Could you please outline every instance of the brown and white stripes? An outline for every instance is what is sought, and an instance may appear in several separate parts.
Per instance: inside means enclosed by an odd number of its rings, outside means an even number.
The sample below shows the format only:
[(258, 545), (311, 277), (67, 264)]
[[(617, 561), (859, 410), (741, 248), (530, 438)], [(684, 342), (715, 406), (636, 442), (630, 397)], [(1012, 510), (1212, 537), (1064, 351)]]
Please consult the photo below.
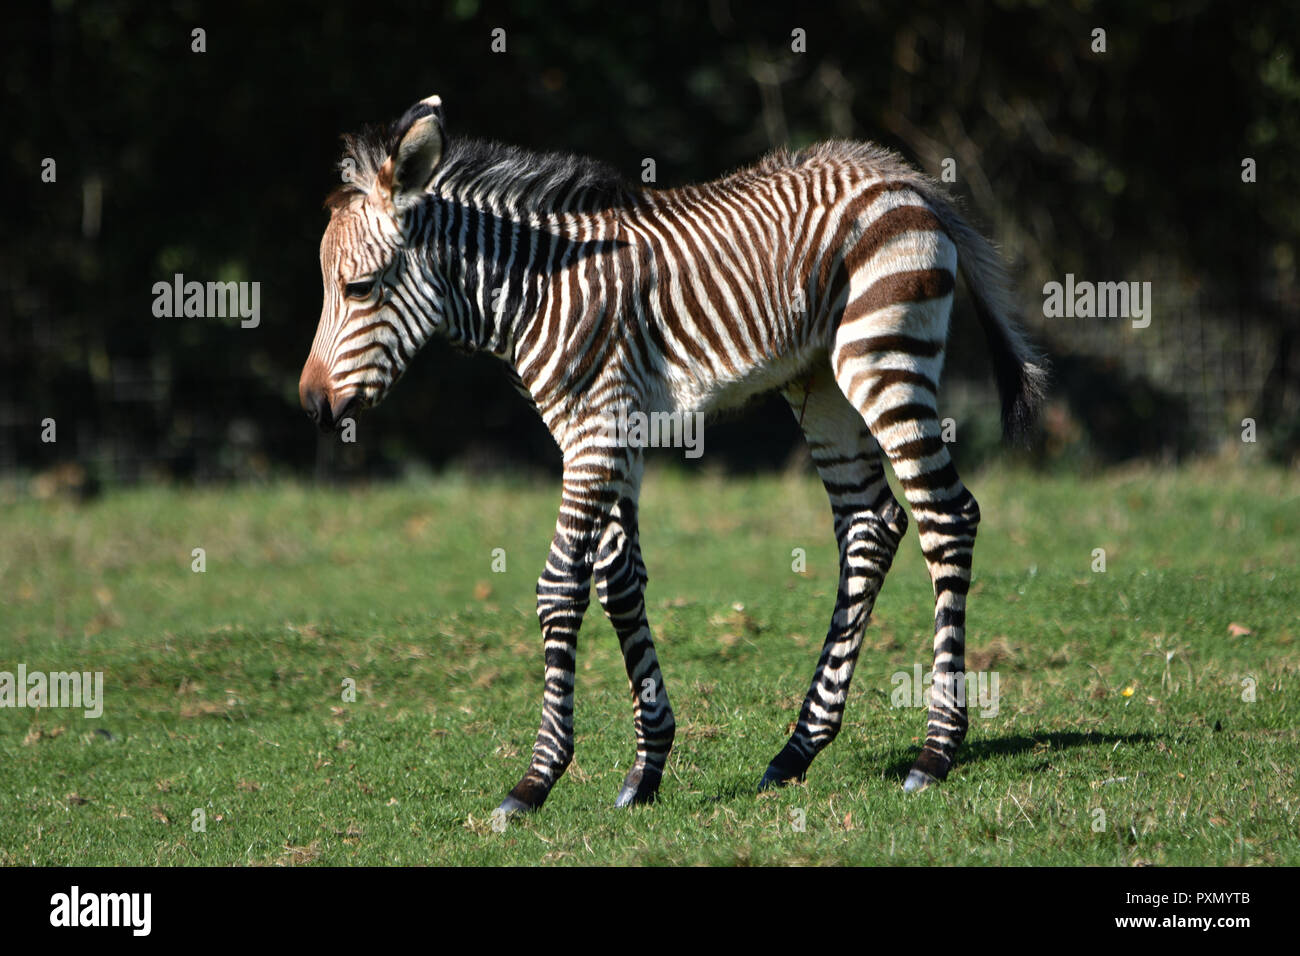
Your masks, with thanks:
[(619, 637), (632, 693), (637, 751), (617, 804), (653, 800), (673, 741), (674, 722), (646, 617), (636, 513), (643, 465), (641, 448), (610, 441), (605, 423), (629, 412), (708, 413), (772, 388), (781, 390), (799, 419), (831, 501), (841, 566), (837, 598), (824, 648), (793, 734), (765, 771), (762, 788), (798, 778), (838, 731), (864, 628), (909, 519), (885, 479), (884, 459), (892, 464), (916, 522), (935, 593), (934, 680), (925, 745), (905, 783), (909, 791), (945, 777), (968, 724), (951, 676), (964, 671), (965, 606), (979, 508), (956, 474), (941, 436), (936, 401), (956, 274), (962, 270), (988, 340), (1009, 433), (1027, 426), (1043, 386), (1045, 371), (1010, 320), (1006, 280), (995, 252), (958, 214), (939, 188), (888, 151), (863, 143), (831, 142), (792, 154), (783, 152), (715, 183), (663, 191), (636, 188), (591, 160), (444, 137), (440, 100), (431, 96), (388, 129), (349, 138), (344, 162), (351, 179), (330, 197), (331, 219), (321, 246), (325, 307), (299, 388), (303, 404), (323, 429), (384, 397), (417, 349), (435, 333), (464, 349), (490, 352), (507, 362), (517, 387), (533, 401), (564, 454), (563, 494), (551, 550), (537, 588), (545, 667), (542, 719), (530, 767), (501, 806), (509, 812), (539, 808), (573, 756), (573, 696), (577, 633), (595, 581), (597, 598)]

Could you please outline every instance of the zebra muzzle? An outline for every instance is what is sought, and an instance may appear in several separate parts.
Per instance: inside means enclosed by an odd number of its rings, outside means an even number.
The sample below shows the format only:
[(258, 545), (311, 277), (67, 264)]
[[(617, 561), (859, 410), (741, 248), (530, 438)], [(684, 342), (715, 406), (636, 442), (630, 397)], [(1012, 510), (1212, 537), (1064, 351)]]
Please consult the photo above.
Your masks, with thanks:
[(357, 392), (333, 393), (327, 383), (325, 375), (321, 374), (322, 369), (315, 367), (310, 361), (300, 381), (299, 391), (301, 404), (308, 416), (324, 434), (336, 429), (340, 423), (358, 410), (359, 398)]

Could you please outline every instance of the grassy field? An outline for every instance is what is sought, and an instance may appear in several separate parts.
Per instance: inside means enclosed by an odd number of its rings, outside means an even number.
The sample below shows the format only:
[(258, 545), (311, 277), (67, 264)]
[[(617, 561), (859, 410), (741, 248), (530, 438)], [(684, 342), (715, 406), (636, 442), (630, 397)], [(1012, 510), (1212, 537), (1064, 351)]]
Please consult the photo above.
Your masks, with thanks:
[[(824, 494), (813, 476), (737, 479), (651, 470), (642, 503), (651, 619), (679, 726), (659, 804), (629, 812), (611, 806), (633, 753), (629, 696), (613, 633), (594, 602), (579, 639), (576, 760), (541, 813), (494, 830), (489, 814), (526, 767), (540, 709), (541, 651), (532, 595), (552, 530), (559, 488), (464, 479), (341, 492), (292, 485), (197, 492), (151, 489), (111, 495), (91, 505), (20, 500), (0, 511), (0, 671), (103, 671), (103, 717), (67, 710), (0, 709), (0, 862), (11, 864), (1144, 864), (1300, 864), (1300, 642), (1300, 482), (1293, 473), (1220, 466), (1198, 470), (1143, 470), (1085, 480), (992, 470), (968, 478), (983, 511), (969, 621), (970, 668), (999, 674), (998, 714), (977, 718), (946, 784), (908, 797), (900, 784), (924, 733), (924, 709), (891, 706), (892, 675), (929, 662), (933, 605), (914, 530), (908, 534), (868, 631), (841, 737), (814, 763), (806, 784), (758, 797), (753, 787), (789, 732), (814, 667), (836, 591), (835, 552)], [(794, 548), (807, 549), (807, 573), (792, 572)], [(506, 571), (492, 572), (495, 548), (505, 549)], [(204, 548), (205, 571), (193, 571), (193, 549)], [(1105, 549), (1106, 571), (1093, 571), (1095, 548)], [(342, 699), (346, 678), (355, 681), (356, 701)]]

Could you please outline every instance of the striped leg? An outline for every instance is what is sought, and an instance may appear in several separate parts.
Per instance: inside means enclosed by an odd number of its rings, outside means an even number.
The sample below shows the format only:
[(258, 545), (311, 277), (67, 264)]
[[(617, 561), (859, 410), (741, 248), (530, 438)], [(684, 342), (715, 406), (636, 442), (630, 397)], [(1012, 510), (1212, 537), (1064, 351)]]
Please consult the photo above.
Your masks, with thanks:
[(539, 579), (537, 611), (544, 642), (545, 679), (543, 713), (530, 768), (497, 809), (510, 813), (535, 810), (541, 807), (555, 783), (571, 761), (574, 752), (573, 699), (578, 631), (590, 597), (596, 535), (616, 502), (623, 475), (610, 473), (610, 461), (592, 456), (578, 463), (566, 455), (565, 476), (559, 517), (547, 564)]
[[(943, 441), (936, 406), (936, 389), (942, 363), (948, 311), (951, 304), (951, 275), (939, 268), (910, 274), (918, 277), (912, 285), (895, 285), (899, 293), (894, 303), (877, 308), (856, 308), (853, 296), (837, 334), (832, 360), (839, 386), (861, 414), (888, 457), (903, 488), (915, 520), (935, 595), (934, 663), (926, 739), (921, 754), (905, 780), (905, 790), (912, 791), (945, 778), (968, 726), (964, 692), (957, 675), (964, 674), (965, 610), (979, 510), (976, 501), (959, 479)], [(878, 304), (879, 284), (867, 288), (857, 302)]]
[(810, 382), (788, 386), (784, 393), (801, 422), (815, 463), (830, 498), (840, 556), (840, 575), (835, 609), (817, 668), (793, 735), (767, 769), (759, 785), (760, 790), (802, 777), (816, 754), (832, 741), (841, 727), (845, 703), (863, 635), (876, 598), (908, 523), (906, 513), (894, 498), (885, 477), (879, 449), (856, 409), (843, 398), (828, 368), (819, 368)]
[(597, 596), (619, 639), (631, 690), (637, 746), (635, 763), (627, 775), (617, 798), (616, 806), (621, 807), (650, 802), (655, 798), (674, 738), (675, 724), (646, 617), (644, 589), (648, 577), (640, 552), (635, 499), (640, 478), (638, 462), (635, 481), (629, 483), (626, 495), (618, 503), (602, 535), (595, 566)]

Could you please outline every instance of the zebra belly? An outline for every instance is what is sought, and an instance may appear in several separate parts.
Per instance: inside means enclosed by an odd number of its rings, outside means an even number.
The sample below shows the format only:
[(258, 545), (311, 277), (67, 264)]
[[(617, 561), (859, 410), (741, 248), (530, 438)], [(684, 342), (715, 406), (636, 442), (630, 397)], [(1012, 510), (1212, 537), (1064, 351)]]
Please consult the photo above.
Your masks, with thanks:
[(826, 348), (809, 345), (756, 363), (725, 379), (701, 380), (686, 380), (668, 385), (665, 405), (672, 411), (706, 413), (737, 408), (758, 395), (781, 387), (794, 380), (804, 377), (819, 358), (825, 360)]

